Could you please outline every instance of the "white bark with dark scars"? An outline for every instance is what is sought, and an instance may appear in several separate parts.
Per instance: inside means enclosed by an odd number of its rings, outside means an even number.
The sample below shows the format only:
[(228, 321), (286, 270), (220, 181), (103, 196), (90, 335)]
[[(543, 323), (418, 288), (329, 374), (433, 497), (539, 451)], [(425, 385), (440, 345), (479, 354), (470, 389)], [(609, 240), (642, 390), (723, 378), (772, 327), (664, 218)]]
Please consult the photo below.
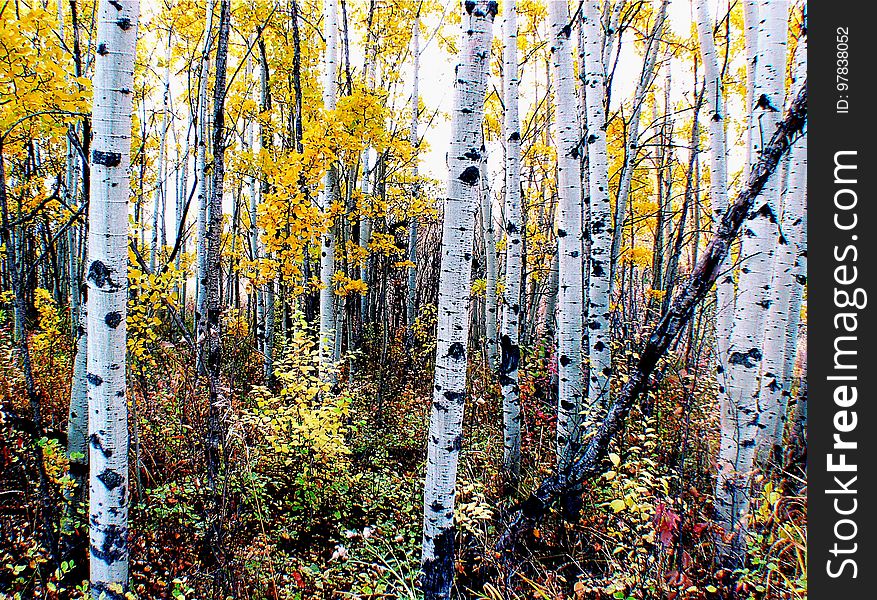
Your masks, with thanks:
[(580, 128), (576, 108), (575, 77), (572, 58), (570, 15), (566, 0), (549, 2), (549, 15), (552, 45), (551, 49), (555, 90), (555, 140), (557, 151), (558, 181), (557, 185), (558, 201), (556, 232), (558, 259), (557, 349), (558, 394), (557, 453), (558, 470), (564, 473), (579, 450), (581, 436), (583, 383), (582, 378), (583, 299), (582, 244), (582, 197), (579, 156), (580, 148)]
[[(758, 452), (756, 461), (759, 466), (767, 465), (770, 460), (782, 458), (781, 447), (798, 337), (803, 282), (801, 276), (806, 277), (806, 271), (801, 272), (800, 263), (802, 256), (799, 250), (802, 244), (806, 247), (806, 137), (802, 136), (793, 146), (787, 157), (787, 185), (783, 195), (783, 212), (781, 222), (781, 233), (776, 249), (772, 286), (774, 293), (764, 329), (764, 359), (762, 365), (759, 403), (761, 414), (757, 443)], [(806, 77), (806, 37), (801, 37), (796, 50), (796, 59), (793, 71), (793, 83)], [(806, 251), (802, 257), (806, 261)]]
[[(321, 286), (319, 298), (320, 322), (319, 338), (320, 342), (320, 357), (321, 367), (325, 368), (326, 364), (332, 361), (335, 349), (335, 322), (334, 295), (335, 248), (334, 223), (329, 222), (326, 232), (322, 235), (320, 251), (320, 276)], [(323, 88), (323, 107), (325, 111), (334, 111), (336, 106), (337, 44), (338, 39), (337, 10), (337, 0), (325, 0), (324, 5), (324, 36), (326, 40), (324, 59)], [(331, 165), (324, 175), (323, 186), (319, 194), (318, 203), (324, 215), (328, 216), (337, 194), (337, 177), (335, 165)]]
[(610, 403), (611, 349), (609, 282), (612, 238), (611, 215), (608, 187), (608, 159), (606, 147), (605, 114), (604, 110), (605, 78), (601, 53), (602, 49), (602, 29), (596, 2), (586, 1), (583, 5), (583, 45), (587, 126), (586, 144), (588, 150), (589, 218), (588, 229), (591, 241), (590, 255), (588, 307), (589, 376), (588, 389), (588, 404), (598, 407), (608, 407)]
[[(743, 230), (741, 265), (733, 328), (729, 346), (727, 401), (721, 412), (721, 430), (716, 487), (716, 506), (718, 522), (725, 531), (734, 535), (730, 546), (720, 545), (720, 553), (727, 564), (739, 562), (745, 551), (745, 520), (749, 507), (751, 478), (754, 462), (758, 430), (762, 427), (759, 403), (759, 378), (763, 356), (764, 327), (774, 293), (771, 285), (774, 249), (777, 239), (777, 217), (772, 208), (778, 205), (779, 172), (775, 172), (768, 180), (755, 202)], [(759, 61), (755, 76), (754, 98), (755, 102), (751, 126), (752, 156), (758, 158), (779, 124), (783, 104), (789, 4), (783, 0), (760, 5), (758, 35)]]
[(424, 498), (424, 524), (422, 550), (422, 589), (426, 600), (449, 600), (453, 586), (455, 526), (453, 522), (458, 461), (463, 437), (462, 424), (466, 391), (469, 321), (468, 311), (475, 217), (481, 176), (480, 165), (483, 151), (482, 130), (486, 84), (485, 61), (489, 60), (493, 22), (497, 9), (496, 1), (465, 2), (462, 17), (463, 30), (455, 81), (448, 165), (447, 195), (444, 202), (437, 324), (436, 362), (429, 432)]
[(128, 433), (126, 387), (126, 332), (128, 204), (130, 192), (130, 154), (134, 64), (139, 4), (137, 0), (101, 0), (98, 9), (92, 119), (93, 137), (91, 164), (87, 283), (87, 368), (90, 458), (90, 577), (92, 597), (97, 600), (103, 592), (108, 599), (121, 599), (128, 589)]
[(499, 378), (503, 396), (503, 423), (504, 439), (503, 472), (507, 484), (514, 488), (518, 483), (520, 472), (521, 450), (521, 408), (518, 381), (518, 369), (520, 362), (520, 314), (522, 245), (522, 219), (520, 179), (521, 139), (518, 106), (519, 102), (518, 91), (519, 82), (517, 48), (517, 9), (515, 0), (509, 0), (506, 8), (503, 69), (505, 79), (504, 100), (505, 108), (503, 134), (506, 143), (505, 166), (505, 233), (506, 237), (505, 286), (502, 308), (503, 314), (501, 330)]

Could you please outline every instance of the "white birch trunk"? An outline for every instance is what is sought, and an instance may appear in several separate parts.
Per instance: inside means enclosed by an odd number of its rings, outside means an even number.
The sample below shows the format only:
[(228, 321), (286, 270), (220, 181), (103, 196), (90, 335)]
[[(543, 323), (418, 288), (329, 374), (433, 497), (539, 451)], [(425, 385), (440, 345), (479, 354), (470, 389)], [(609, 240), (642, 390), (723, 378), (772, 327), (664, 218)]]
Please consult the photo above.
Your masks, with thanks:
[(564, 474), (580, 449), (582, 400), (583, 277), (581, 260), (582, 212), (582, 197), (579, 156), (580, 128), (576, 106), (575, 78), (572, 60), (570, 14), (566, 0), (549, 2), (555, 94), (555, 139), (557, 151), (558, 190), (558, 206), (556, 224), (558, 263), (557, 346), (558, 396), (557, 443), (558, 472)]
[[(772, 459), (781, 459), (781, 447), (791, 384), (791, 378), (796, 352), (803, 287), (800, 280), (800, 246), (806, 243), (805, 217), (806, 195), (806, 136), (801, 136), (787, 155), (787, 185), (784, 196), (781, 232), (776, 250), (772, 287), (774, 292), (764, 330), (764, 358), (762, 366), (759, 404), (761, 412), (757, 442), (758, 453), (757, 464), (764, 466)], [(796, 50), (796, 62), (793, 74), (793, 85), (806, 77), (806, 37), (802, 37)]]
[[(335, 251), (334, 224), (329, 222), (326, 232), (322, 235), (320, 271), (321, 288), (319, 297), (320, 319), (320, 357), (321, 367), (325, 367), (334, 357), (335, 345), (334, 274), (334, 255)], [(336, 104), (337, 41), (337, 0), (325, 0), (324, 5), (324, 36), (326, 40), (323, 81), (323, 105), (325, 111), (334, 111)], [(323, 187), (319, 195), (319, 205), (324, 214), (328, 214), (335, 199), (336, 189), (336, 168), (333, 164), (324, 175)]]
[(101, 1), (98, 9), (97, 46), (93, 83), (94, 95), (92, 116), (93, 134), (89, 215), (87, 333), (87, 371), (91, 457), (90, 464), (90, 576), (92, 597), (96, 600), (104, 593), (106, 598), (120, 600), (128, 590), (128, 434), (126, 388), (126, 325), (128, 204), (130, 189), (130, 152), (133, 78), (139, 2), (135, 0)]
[(201, 58), (198, 93), (198, 114), (196, 126), (196, 154), (195, 165), (197, 212), (197, 244), (196, 248), (197, 262), (195, 313), (196, 331), (199, 331), (199, 322), (206, 314), (207, 256), (207, 228), (208, 196), (206, 156), (207, 148), (207, 102), (213, 15), (216, 0), (208, 0), (206, 11), (206, 23), (204, 33), (204, 44)]
[(589, 201), (590, 267), (589, 276), (588, 312), (589, 372), (588, 405), (606, 408), (610, 402), (611, 350), (609, 284), (612, 235), (611, 214), (608, 190), (608, 160), (606, 148), (605, 115), (604, 111), (605, 79), (601, 54), (601, 26), (596, 2), (586, 1), (583, 5), (583, 47), (586, 88), (585, 99), (586, 103), (587, 129)]
[(485, 252), (485, 338), (486, 355), (489, 367), (492, 371), (497, 365), (497, 277), (497, 258), (496, 253), (495, 230), (487, 169), (487, 154), (482, 155), (480, 191), (483, 237)]
[(448, 176), (442, 236), (442, 255), (439, 287), (436, 362), (433, 398), (431, 410), (424, 498), (424, 528), (422, 550), (422, 587), (426, 600), (449, 600), (453, 586), (455, 526), (453, 522), (458, 459), (462, 443), (462, 422), (466, 392), (467, 348), (469, 325), (468, 307), (475, 220), (482, 148), (482, 125), (486, 87), (484, 62), (489, 59), (493, 22), (497, 9), (496, 2), (465, 2), (462, 16), (463, 32), (456, 75), (448, 163)]
[[(411, 49), (413, 60), (411, 106), (412, 114), (409, 135), (409, 142), (414, 149), (413, 168), (413, 177), (414, 181), (412, 198), (415, 203), (420, 193), (420, 187), (417, 181), (418, 175), (418, 156), (417, 149), (419, 145), (418, 127), (419, 107), (419, 83), (420, 49), (419, 41), (420, 31), (419, 15), (415, 17), (412, 29)], [(412, 210), (410, 216), (408, 247), (408, 259), (413, 265), (408, 267), (407, 296), (407, 325), (409, 329), (414, 325), (416, 318), (417, 249), (418, 229), (418, 217)]]
[[(728, 402), (723, 408), (721, 416), (721, 436), (716, 487), (716, 507), (719, 524), (734, 537), (730, 548), (720, 545), (720, 553), (728, 564), (741, 562), (745, 549), (746, 516), (749, 506), (751, 477), (755, 456), (757, 433), (761, 425), (758, 398), (759, 377), (763, 355), (763, 333), (768, 310), (774, 294), (771, 285), (777, 218), (770, 207), (777, 204), (779, 177), (776, 171), (768, 180), (754, 205), (743, 231), (741, 271), (728, 359)], [(758, 38), (760, 60), (755, 77), (755, 111), (751, 126), (752, 156), (757, 157), (776, 129), (783, 103), (788, 6), (784, 0), (761, 5)]]
[[(694, 0), (696, 24), (704, 70), (705, 86), (704, 95), (709, 114), (708, 127), (710, 143), (710, 199), (717, 229), (728, 204), (727, 150), (724, 115), (725, 100), (714, 37), (714, 21), (709, 14), (705, 3)], [(716, 370), (720, 405), (727, 405), (727, 360), (733, 323), (735, 300), (735, 289), (733, 273), (729, 271), (721, 275), (716, 283), (715, 331), (716, 347)]]
[(157, 261), (160, 244), (160, 228), (165, 217), (162, 208), (165, 192), (166, 175), (165, 170), (167, 134), (170, 126), (171, 113), (169, 104), (170, 100), (170, 51), (171, 47), (169, 42), (166, 59), (166, 65), (163, 83), (162, 123), (156, 169), (156, 179), (153, 203), (153, 226), (150, 253), (150, 269), (152, 273), (156, 272)]
[(519, 83), (517, 45), (517, 13), (516, 0), (509, 0), (506, 8), (503, 71), (505, 77), (504, 100), (505, 107), (503, 136), (506, 143), (505, 168), (505, 230), (506, 238), (505, 283), (500, 350), (499, 380), (502, 387), (504, 444), (503, 469), (506, 484), (513, 489), (518, 486), (520, 474), (521, 448), (521, 408), (518, 381), (518, 369), (520, 362), (520, 314), (522, 243), (522, 220), (520, 176), (521, 142), (518, 103), (518, 89)]

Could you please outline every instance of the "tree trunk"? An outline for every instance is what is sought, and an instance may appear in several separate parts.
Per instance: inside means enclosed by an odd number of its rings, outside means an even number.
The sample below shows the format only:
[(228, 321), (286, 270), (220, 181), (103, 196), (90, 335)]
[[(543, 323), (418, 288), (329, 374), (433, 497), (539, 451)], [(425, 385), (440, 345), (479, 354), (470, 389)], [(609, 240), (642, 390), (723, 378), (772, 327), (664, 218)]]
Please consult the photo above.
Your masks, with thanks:
[[(714, 37), (714, 21), (710, 18), (706, 4), (702, 2), (695, 2), (695, 16), (701, 56), (704, 67), (704, 95), (709, 113), (708, 126), (710, 145), (710, 198), (717, 228), (728, 203), (727, 153), (724, 114), (724, 95)], [(727, 360), (735, 306), (735, 287), (733, 273), (729, 272), (719, 277), (716, 287), (715, 330), (716, 346), (715, 355), (720, 405), (726, 405), (729, 401), (726, 395), (727, 391)]]
[(465, 2), (462, 16), (463, 32), (455, 85), (448, 165), (448, 176), (442, 235), (442, 256), (439, 286), (436, 362), (433, 398), (431, 410), (424, 498), (424, 528), (422, 550), (422, 587), (426, 600), (449, 600), (453, 586), (455, 533), (454, 521), (455, 488), (459, 455), (462, 444), (462, 421), (466, 392), (468, 325), (468, 306), (478, 187), (481, 178), (482, 126), (486, 85), (484, 62), (489, 59), (493, 22), (497, 9), (495, 1)]
[(582, 23), (585, 61), (587, 130), (589, 192), (589, 217), (588, 230), (591, 238), (588, 307), (589, 374), (588, 405), (604, 408), (609, 407), (610, 397), (611, 353), (610, 310), (609, 284), (612, 236), (611, 215), (608, 188), (608, 161), (606, 147), (605, 114), (604, 110), (605, 78), (601, 53), (601, 26), (596, 2), (584, 2)]
[[(407, 296), (407, 325), (410, 331), (414, 324), (416, 319), (417, 248), (418, 230), (418, 219), (416, 215), (417, 202), (420, 190), (418, 182), (418, 164), (417, 149), (419, 145), (418, 128), (419, 104), (419, 74), (420, 58), (419, 35), (419, 13), (415, 18), (412, 33), (411, 49), (413, 60), (411, 108), (412, 112), (409, 136), (409, 142), (414, 150), (412, 206), (415, 209), (410, 211), (410, 217), (408, 241), (408, 260), (413, 264), (408, 267)], [(408, 335), (409, 342), (412, 337)]]
[[(805, 217), (806, 191), (806, 136), (795, 142), (787, 158), (788, 186), (785, 191), (779, 241), (776, 250), (772, 287), (776, 291), (771, 302), (764, 329), (764, 356), (761, 372), (761, 385), (759, 393), (759, 406), (762, 412), (757, 439), (757, 465), (766, 466), (771, 459), (780, 466), (782, 458), (781, 448), (792, 373), (796, 352), (803, 287), (797, 276), (801, 274), (798, 265), (800, 254), (797, 248), (806, 243)], [(806, 37), (802, 36), (797, 47), (794, 80), (800, 81), (806, 75)]]
[(583, 276), (581, 259), (582, 211), (582, 195), (579, 158), (580, 130), (576, 108), (575, 78), (572, 59), (570, 17), (568, 3), (564, 0), (549, 2), (549, 17), (551, 25), (555, 110), (555, 136), (557, 155), (558, 180), (557, 184), (558, 200), (556, 231), (558, 262), (557, 368), (558, 378), (557, 455), (558, 472), (565, 473), (580, 448), (582, 415), (584, 407), (582, 401)]
[[(766, 183), (750, 214), (741, 248), (742, 265), (728, 358), (728, 402), (721, 414), (721, 435), (716, 486), (716, 507), (719, 525), (733, 538), (730, 546), (719, 541), (720, 560), (729, 566), (739, 565), (745, 556), (745, 517), (749, 508), (751, 474), (754, 462), (756, 439), (761, 417), (758, 396), (759, 377), (763, 355), (764, 327), (769, 307), (774, 296), (771, 281), (777, 216), (771, 208), (777, 204), (779, 178), (776, 173)], [(782, 106), (784, 83), (788, 6), (787, 2), (773, 2), (760, 5), (758, 41), (760, 59), (755, 79), (756, 108), (751, 128), (752, 152), (755, 157), (764, 153), (767, 141), (777, 129), (780, 114), (775, 107)]]
[(221, 410), (225, 400), (220, 395), (221, 357), (221, 323), (222, 299), (220, 291), (221, 269), (221, 241), (223, 226), (223, 215), (222, 204), (224, 187), (225, 117), (226, 68), (227, 64), (230, 24), (230, 0), (221, 0), (216, 57), (216, 74), (214, 83), (212, 136), (213, 148), (212, 173), (208, 216), (206, 282), (202, 314), (202, 328), (198, 335), (202, 345), (201, 353), (208, 377), (209, 391), (209, 407), (207, 427), (207, 476), (209, 489), (214, 490), (222, 463), (221, 449), (223, 434)]
[(89, 217), (87, 320), (87, 368), (90, 444), (90, 590), (93, 598), (122, 599), (128, 590), (128, 433), (126, 387), (126, 330), (128, 206), (133, 77), (139, 2), (135, 0), (100, 1), (97, 36), (98, 45), (93, 82), (93, 144)]
[[(333, 359), (335, 347), (335, 337), (334, 284), (333, 280), (335, 267), (334, 263), (335, 247), (334, 223), (329, 222), (321, 241), (321, 251), (320, 274), (321, 285), (319, 307), (320, 305), (320, 364), (324, 370)], [(323, 105), (325, 111), (334, 111), (336, 104), (337, 44), (337, 7), (336, 0), (324, 0), (324, 36), (326, 40), (323, 81)], [(336, 167), (333, 163), (324, 175), (323, 187), (319, 195), (319, 204), (321, 209), (328, 218), (332, 205), (337, 198), (337, 174)]]
[(518, 370), (521, 358), (520, 345), (522, 238), (523, 233), (520, 178), (521, 140), (518, 105), (519, 101), (518, 92), (519, 81), (517, 47), (517, 13), (516, 0), (509, 0), (506, 10), (503, 68), (505, 88), (503, 92), (505, 108), (503, 136), (506, 142), (505, 169), (505, 230), (506, 238), (505, 283), (500, 349), (499, 381), (502, 387), (504, 444), (503, 465), (504, 483), (508, 491), (515, 491), (519, 485), (521, 454), (521, 414), (520, 393), (518, 385)]
[[(204, 33), (204, 43), (201, 59), (198, 94), (198, 112), (196, 134), (196, 154), (195, 165), (196, 193), (198, 210), (197, 221), (197, 267), (195, 309), (195, 331), (201, 331), (200, 323), (205, 316), (205, 290), (207, 283), (207, 225), (208, 203), (207, 168), (207, 102), (213, 15), (216, 0), (208, 0), (206, 11), (206, 23)], [(198, 372), (204, 372), (204, 366), (200, 361), (200, 351), (199, 353)]]

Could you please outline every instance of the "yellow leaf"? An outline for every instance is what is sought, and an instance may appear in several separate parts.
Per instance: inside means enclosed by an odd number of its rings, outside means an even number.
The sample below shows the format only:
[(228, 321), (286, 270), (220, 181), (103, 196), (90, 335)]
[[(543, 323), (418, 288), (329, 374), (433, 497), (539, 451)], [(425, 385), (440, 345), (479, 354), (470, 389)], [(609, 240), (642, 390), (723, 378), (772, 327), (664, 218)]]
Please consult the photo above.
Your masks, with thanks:
[(610, 503), (610, 507), (617, 513), (624, 509), (626, 505), (624, 500), (619, 499), (615, 499)]
[(614, 453), (609, 453), (609, 458), (614, 466), (617, 467), (620, 463), (620, 458), (618, 454)]

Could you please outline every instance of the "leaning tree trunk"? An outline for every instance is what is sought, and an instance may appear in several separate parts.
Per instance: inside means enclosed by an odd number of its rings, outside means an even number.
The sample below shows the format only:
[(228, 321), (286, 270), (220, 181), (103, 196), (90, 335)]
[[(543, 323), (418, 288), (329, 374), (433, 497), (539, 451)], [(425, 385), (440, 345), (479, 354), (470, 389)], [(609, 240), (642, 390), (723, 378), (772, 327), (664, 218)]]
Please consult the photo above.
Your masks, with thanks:
[(413, 59), (411, 106), (412, 113), (409, 135), (409, 142), (414, 150), (413, 167), (412, 209), (410, 216), (408, 243), (408, 261), (412, 263), (408, 268), (407, 293), (407, 326), (409, 330), (408, 341), (412, 340), (411, 331), (416, 319), (417, 246), (418, 234), (418, 219), (416, 215), (417, 205), (420, 189), (418, 182), (418, 162), (417, 149), (419, 145), (418, 127), (419, 107), (419, 76), (420, 56), (419, 35), (420, 23), (418, 14), (415, 18), (412, 30), (411, 50)]
[[(779, 178), (777, 172), (766, 183), (751, 211), (742, 242), (741, 254), (743, 262), (741, 270), (728, 358), (728, 403), (723, 406), (721, 417), (721, 434), (716, 485), (716, 505), (718, 521), (727, 534), (733, 536), (730, 546), (719, 539), (720, 559), (729, 566), (739, 564), (745, 556), (745, 517), (749, 508), (751, 477), (761, 416), (758, 389), (763, 350), (763, 337), (765, 321), (774, 294), (771, 284), (777, 217), (772, 209), (777, 203)], [(758, 38), (759, 59), (754, 92), (756, 107), (751, 126), (752, 156), (760, 156), (765, 150), (767, 141), (777, 129), (780, 114), (777, 108), (783, 101), (788, 4), (784, 1), (761, 4)]]
[(605, 91), (605, 75), (603, 71), (601, 34), (602, 30), (596, 2), (584, 1), (582, 18), (586, 87), (587, 141), (588, 153), (589, 212), (590, 221), (588, 227), (591, 238), (588, 305), (589, 378), (588, 401), (592, 406), (607, 408), (610, 401), (611, 349), (609, 282), (612, 238), (611, 214), (608, 190), (608, 163), (606, 141), (604, 101)]
[(474, 225), (481, 175), (482, 125), (486, 87), (485, 61), (489, 60), (493, 22), (497, 9), (496, 2), (481, 0), (464, 4), (463, 33), (455, 86), (448, 165), (447, 193), (444, 205), (444, 221), (442, 235), (442, 254), (439, 289), (436, 359), (433, 399), (431, 409), (424, 497), (424, 528), (422, 548), (422, 587), (426, 600), (446, 600), (450, 598), (454, 574), (454, 513), (457, 467), (462, 441), (462, 423), (466, 391), (469, 321), (468, 307), (474, 234)]
[[(335, 262), (334, 257), (335, 252), (334, 223), (328, 222), (321, 241), (321, 252), (320, 273), (321, 287), (319, 300), (320, 314), (320, 326), (319, 335), (321, 368), (325, 368), (332, 360), (335, 348), (334, 277)], [(337, 42), (337, 7), (336, 0), (326, 0), (324, 4), (324, 36), (326, 40), (323, 80), (323, 106), (325, 111), (334, 111), (336, 104)], [(333, 163), (326, 171), (323, 181), (323, 187), (319, 195), (319, 206), (328, 220), (337, 192), (337, 176), (336, 167)]]
[(665, 355), (671, 344), (688, 324), (696, 309), (713, 287), (731, 247), (745, 221), (749, 219), (754, 205), (766, 183), (774, 173), (781, 158), (788, 149), (795, 135), (804, 127), (807, 117), (807, 89), (805, 80), (784, 119), (760, 154), (757, 162), (749, 173), (746, 184), (725, 212), (720, 224), (692, 272), (689, 281), (680, 289), (671, 305), (650, 335), (627, 379), (602, 422), (590, 438), (585, 449), (571, 466), (569, 476), (564, 478), (554, 475), (545, 479), (531, 495), (518, 506), (497, 544), (498, 549), (505, 552), (507, 557), (513, 557), (523, 537), (534, 528), (560, 498), (581, 491), (582, 482), (599, 474), (608, 467), (606, 461), (610, 443), (623, 426), (630, 411), (637, 399), (649, 389), (651, 376), (661, 358)]
[(97, 51), (93, 84), (93, 148), (91, 166), (87, 284), (87, 368), (90, 444), (90, 576), (92, 597), (97, 600), (104, 594), (106, 598), (122, 599), (128, 591), (128, 433), (126, 387), (126, 327), (128, 206), (133, 77), (139, 2), (135, 0), (100, 0), (97, 30)]
[(582, 196), (579, 158), (580, 128), (576, 106), (575, 80), (570, 40), (570, 14), (566, 0), (549, 2), (549, 17), (551, 24), (555, 109), (555, 139), (557, 147), (558, 192), (558, 208), (556, 224), (558, 263), (557, 347), (558, 365), (557, 465), (559, 473), (565, 473), (580, 448), (582, 415), (583, 411), (582, 400), (583, 277), (581, 257), (582, 213)]
[(505, 77), (504, 100), (505, 107), (503, 135), (506, 141), (505, 170), (505, 229), (506, 237), (505, 282), (500, 350), (499, 380), (502, 387), (504, 444), (503, 464), (504, 484), (512, 490), (518, 487), (520, 472), (521, 450), (521, 408), (518, 381), (518, 369), (520, 362), (520, 314), (522, 246), (522, 220), (520, 176), (521, 140), (518, 106), (517, 8), (515, 0), (509, 0), (506, 10), (503, 72)]
[[(788, 156), (787, 169), (788, 186), (785, 191), (779, 241), (776, 250), (772, 287), (775, 291), (764, 328), (764, 357), (762, 365), (759, 404), (762, 412), (757, 438), (757, 464), (764, 467), (773, 459), (778, 466), (783, 458), (781, 449), (792, 370), (787, 362), (794, 364), (800, 315), (800, 305), (803, 289), (798, 264), (800, 257), (798, 249), (801, 244), (806, 244), (805, 218), (806, 188), (806, 136), (795, 143)], [(802, 36), (798, 43), (793, 80), (801, 81), (806, 75), (806, 37)]]

